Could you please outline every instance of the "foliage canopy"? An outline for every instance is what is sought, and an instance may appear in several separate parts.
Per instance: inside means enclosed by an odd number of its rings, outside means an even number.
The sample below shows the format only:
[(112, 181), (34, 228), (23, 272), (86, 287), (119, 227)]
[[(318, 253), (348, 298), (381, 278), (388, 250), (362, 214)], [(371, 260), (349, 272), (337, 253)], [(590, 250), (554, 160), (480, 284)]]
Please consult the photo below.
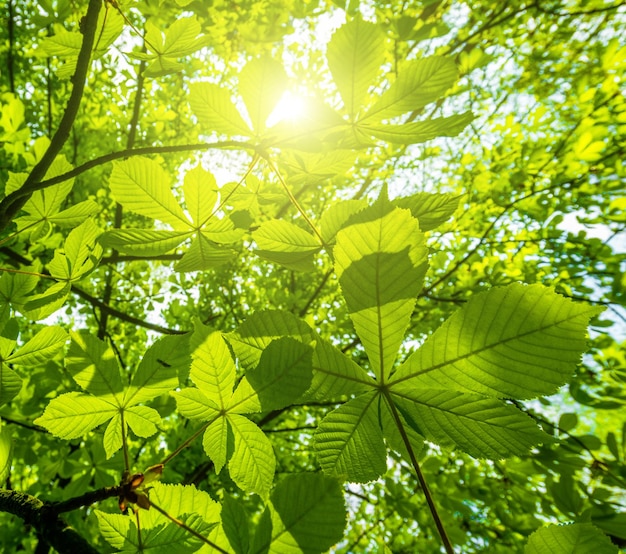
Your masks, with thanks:
[(0, 498), (2, 551), (223, 553), (436, 552), (614, 553), (626, 545), (625, 266), (626, 99), (620, 86), (626, 71), (626, 4), (596, 1), (508, 2), (213, 1), (7, 0), (1, 47), (6, 69), (0, 79)]

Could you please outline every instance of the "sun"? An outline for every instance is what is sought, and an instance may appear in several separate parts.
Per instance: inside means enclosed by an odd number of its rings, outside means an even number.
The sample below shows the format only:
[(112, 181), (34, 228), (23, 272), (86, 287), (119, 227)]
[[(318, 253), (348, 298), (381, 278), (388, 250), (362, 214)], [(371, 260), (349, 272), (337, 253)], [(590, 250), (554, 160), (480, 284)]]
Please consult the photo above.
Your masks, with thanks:
[(294, 123), (305, 118), (307, 110), (307, 102), (305, 98), (296, 94), (291, 91), (286, 91), (279, 100), (274, 109), (268, 118), (266, 126), (270, 127), (280, 122)]

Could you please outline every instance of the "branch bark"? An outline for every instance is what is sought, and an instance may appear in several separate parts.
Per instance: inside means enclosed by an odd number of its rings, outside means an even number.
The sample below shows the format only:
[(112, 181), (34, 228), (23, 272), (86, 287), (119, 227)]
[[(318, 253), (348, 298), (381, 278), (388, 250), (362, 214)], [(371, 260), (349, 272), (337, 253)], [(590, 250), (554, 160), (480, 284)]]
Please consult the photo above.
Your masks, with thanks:
[(90, 0), (84, 21), (83, 32), (83, 40), (77, 60), (76, 70), (72, 78), (73, 88), (58, 129), (52, 138), (49, 146), (39, 162), (35, 166), (20, 189), (6, 196), (0, 203), (0, 230), (5, 228), (37, 189), (36, 187), (44, 178), (46, 173), (68, 139), (80, 106), (84, 91), (86, 79), (90, 64), (91, 52), (93, 47), (97, 26), (99, 12), (102, 4), (102, 0)]
[(28, 494), (16, 491), (2, 489), (0, 493), (0, 511), (7, 512), (17, 516), (24, 520), (25, 524), (30, 525), (36, 529), (39, 536), (60, 554), (98, 554), (98, 551), (64, 521), (59, 515), (59, 511), (55, 510), (53, 504), (44, 502)]

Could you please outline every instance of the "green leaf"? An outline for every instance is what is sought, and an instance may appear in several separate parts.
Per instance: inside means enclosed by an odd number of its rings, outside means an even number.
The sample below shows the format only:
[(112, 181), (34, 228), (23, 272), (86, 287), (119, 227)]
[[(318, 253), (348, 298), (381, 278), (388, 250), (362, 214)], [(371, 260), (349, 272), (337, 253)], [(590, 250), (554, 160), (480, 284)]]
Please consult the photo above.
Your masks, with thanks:
[(221, 513), (223, 529), (235, 554), (249, 554), (249, 541), (250, 543), (249, 520), (245, 508), (242, 504), (241, 500), (233, 498), (229, 495), (224, 495)]
[(205, 82), (190, 84), (189, 102), (192, 110), (203, 128), (201, 132), (208, 135), (214, 132), (220, 134), (242, 136), (250, 136), (251, 132), (231, 100), (231, 95), (229, 91), (214, 84)]
[(327, 61), (335, 83), (342, 97), (345, 109), (352, 118), (357, 114), (370, 87), (375, 83), (385, 56), (384, 43), (384, 36), (378, 25), (364, 21), (359, 16), (352, 21), (342, 26), (334, 33), (328, 45), (327, 52)]
[(66, 366), (73, 379), (80, 387), (94, 395), (100, 396), (121, 406), (122, 393), (124, 389), (118, 363), (113, 349), (101, 340), (85, 331), (70, 333), (72, 340), (66, 360)]
[[(318, 152), (286, 151), (282, 153), (279, 162), (281, 167), (290, 175), (288, 180), (291, 185), (312, 184), (329, 179), (338, 175), (345, 175), (353, 166), (358, 153), (354, 151), (337, 149), (329, 152)], [(367, 205), (365, 200), (344, 201), (347, 202), (355, 202)], [(335, 205), (329, 206), (329, 211)]]
[[(38, 220), (45, 220), (58, 212), (62, 204), (69, 194), (73, 186), (74, 179), (72, 178), (55, 185), (34, 192), (22, 209)], [(59, 155), (55, 159), (47, 171), (44, 179), (49, 179), (66, 173), (74, 168), (66, 159), (64, 155)]]
[(109, 459), (118, 451), (123, 447), (123, 435), (122, 431), (124, 430), (126, 424), (122, 418), (121, 412), (117, 411), (109, 422), (105, 430), (103, 438), (103, 442), (106, 458)]
[(203, 437), (203, 446), (205, 451), (214, 463), (216, 473), (220, 473), (225, 464), (229, 461), (234, 449), (234, 435), (227, 417), (218, 417), (215, 421), (208, 426)]
[(507, 405), (497, 399), (466, 393), (444, 390), (423, 389), (419, 390), (405, 388), (401, 391), (393, 392), (391, 397), (406, 420), (415, 431), (427, 439), (443, 446), (456, 446), (467, 453), (478, 458), (500, 459), (514, 455), (524, 455), (533, 446), (551, 441), (550, 437), (539, 429), (532, 419), (513, 406)]
[[(380, 414), (379, 412), (380, 423), (385, 440), (390, 448), (401, 454), (408, 463), (412, 465), (412, 457), (410, 454), (393, 412), (388, 403), (381, 400), (379, 403)], [(415, 426), (409, 425), (402, 412), (396, 410), (396, 414), (407, 438), (414, 456), (418, 456), (424, 446), (424, 437), (415, 430)]]
[(24, 315), (34, 320), (40, 320), (50, 315), (64, 305), (65, 301), (69, 295), (71, 290), (71, 284), (65, 281), (61, 281), (54, 284), (42, 293), (30, 296), (29, 300), (26, 302), (21, 310)]
[(188, 230), (191, 225), (170, 189), (170, 177), (157, 162), (151, 159), (138, 156), (119, 162), (115, 162), (109, 180), (110, 189), (117, 201), (127, 209), (141, 215), (167, 223), (177, 230)]
[(591, 552), (595, 554), (617, 554), (618, 548), (612, 544), (608, 537), (590, 523), (576, 523), (567, 525), (552, 525), (539, 529), (531, 535), (524, 550), (524, 554), (587, 554)]
[(304, 398), (310, 398), (327, 401), (338, 400), (346, 396), (369, 390), (376, 385), (376, 381), (371, 377), (360, 367), (329, 342), (317, 337), (312, 359), (313, 377), (309, 390), (305, 393)]
[(4, 482), (9, 475), (11, 470), (11, 466), (13, 449), (13, 443), (11, 430), (4, 426), (0, 431), (0, 482)]
[(193, 231), (180, 231), (160, 230), (138, 229), (118, 229), (105, 232), (98, 239), (101, 244), (119, 251), (123, 253), (146, 256), (158, 256), (170, 252), (185, 240), (193, 235)]
[(363, 483), (376, 479), (386, 471), (386, 451), (378, 417), (378, 392), (374, 391), (362, 395), (344, 404), (326, 416), (320, 424), (315, 434), (315, 448), (320, 465), (325, 473), (347, 481)]
[(403, 340), (425, 273), (428, 253), (417, 220), (412, 217), (408, 211), (397, 209), (382, 198), (370, 208), (359, 213), (350, 220), (350, 224), (337, 234), (337, 241), (334, 251), (336, 271), (351, 319), (367, 353), (372, 369), (378, 378), (385, 379), (389, 374)]
[(472, 297), (464, 307), (453, 314), (398, 370), (392, 378), (393, 387), (406, 383), (419, 388), (434, 388), (473, 392), (492, 396), (523, 399), (553, 393), (571, 376), (586, 346), (586, 328), (590, 318), (600, 313), (603, 309), (575, 302), (557, 295), (552, 289), (539, 285), (526, 286), (515, 283), (505, 287), (497, 287)]
[(149, 401), (174, 389), (178, 384), (178, 368), (174, 361), (176, 357), (174, 348), (179, 346), (175, 338), (171, 337), (164, 337), (153, 344), (146, 352), (132, 378), (130, 385), (126, 388), (122, 405), (126, 407)]
[(254, 130), (259, 134), (265, 130), (267, 119), (278, 102), (287, 85), (287, 77), (282, 65), (268, 56), (264, 56), (248, 62), (241, 72), (239, 78), (239, 92), (243, 98)]
[(474, 115), (470, 111), (465, 113), (446, 117), (429, 119), (424, 121), (406, 123), (401, 125), (375, 124), (368, 125), (364, 124), (359, 125), (360, 130), (378, 139), (386, 141), (394, 144), (414, 144), (426, 142), (437, 137), (454, 137), (464, 130), (470, 122), (474, 119)]
[[(197, 551), (204, 543), (155, 509), (139, 511), (137, 516), (140, 522), (141, 538), (138, 531), (135, 517), (119, 514), (110, 514), (95, 510), (102, 536), (115, 548), (124, 552), (169, 554), (176, 553), (185, 554)], [(156, 482), (151, 487), (149, 500), (159, 507), (167, 508), (167, 513), (172, 517), (182, 521), (200, 535), (209, 537), (215, 542), (215, 527), (219, 520), (219, 506), (204, 491), (199, 491), (192, 485), (166, 485)]]
[(305, 344), (309, 344), (316, 339), (316, 335), (304, 321), (293, 314), (285, 311), (274, 310), (256, 311), (247, 317), (245, 321), (233, 332), (227, 335), (227, 339), (234, 351), (242, 367), (247, 370), (252, 369), (257, 366), (264, 350), (273, 340), (286, 336), (293, 338)]
[(220, 332), (213, 332), (207, 327), (198, 322), (191, 338), (190, 345), (192, 356), (192, 362), (190, 376), (200, 391), (206, 395), (219, 409), (224, 409), (232, 396), (236, 375), (236, 368), (228, 348)]
[(183, 189), (186, 206), (192, 220), (196, 226), (205, 225), (213, 215), (217, 205), (218, 199), (217, 184), (213, 174), (205, 170), (200, 164), (185, 174)]
[(42, 416), (35, 420), (34, 424), (42, 426), (55, 436), (66, 440), (78, 438), (115, 416), (117, 412), (117, 407), (106, 401), (88, 394), (74, 392), (70, 392), (51, 399)]
[(133, 406), (124, 410), (124, 417), (125, 421), (133, 432), (139, 437), (146, 438), (154, 435), (157, 431), (156, 425), (161, 424), (161, 418), (158, 412), (152, 408), (144, 406)]
[(42, 329), (16, 352), (9, 356), (6, 360), (14, 364), (30, 367), (33, 366), (40, 366), (53, 357), (63, 348), (67, 340), (67, 333), (60, 327), (53, 326)]
[(56, 251), (54, 257), (47, 267), (53, 277), (60, 280), (76, 281), (81, 279), (93, 271), (97, 266), (102, 255), (102, 247), (96, 241), (101, 232), (92, 220), (88, 219), (69, 233), (64, 245), (64, 252)]
[(318, 337), (304, 321), (289, 312), (273, 310), (252, 313), (233, 333), (227, 337), (242, 367), (250, 371), (257, 366), (263, 352), (272, 341), (287, 336), (305, 344), (315, 343), (312, 360), (313, 378), (309, 390), (306, 394), (307, 398), (311, 397), (328, 400), (369, 389), (376, 382), (370, 377), (362, 369), (329, 343)]
[(257, 533), (250, 552), (254, 554), (277, 554), (305, 552), (309, 554), (325, 552), (341, 539), (346, 522), (346, 510), (341, 488), (336, 480), (320, 474), (303, 473), (288, 476), (281, 480), (272, 493), (268, 507), (269, 515), (270, 533), (261, 528)]
[(16, 346), (19, 333), (19, 328), (17, 319), (13, 318), (8, 319), (8, 320), (0, 322), (2, 326), (0, 333), (0, 359), (7, 360), (10, 356)]
[(592, 522), (604, 532), (620, 539), (626, 539), (626, 512), (621, 512), (617, 513), (612, 510), (607, 511), (607, 506), (592, 508)]
[[(20, 310), (27, 300), (39, 281), (39, 276), (27, 274), (4, 273), (0, 276), (0, 321), (4, 321), (5, 317), (9, 316), (11, 304), (15, 310)], [(25, 268), (26, 271), (39, 272), (41, 268), (38, 264)]]
[(201, 271), (212, 269), (220, 266), (231, 261), (235, 257), (236, 252), (229, 248), (218, 247), (214, 244), (205, 236), (203, 232), (199, 232), (192, 243), (189, 249), (175, 266), (175, 270), (180, 272)]
[(234, 437), (234, 450), (228, 465), (231, 478), (244, 491), (257, 493), (263, 498), (267, 498), (272, 483), (276, 462), (271, 443), (260, 429), (248, 419), (240, 415), (234, 414), (227, 415)]
[(392, 204), (398, 207), (410, 210), (412, 215), (417, 219), (421, 230), (425, 232), (434, 229), (448, 220), (457, 209), (459, 198), (446, 194), (421, 192), (405, 197), (399, 197), (392, 200)]
[(0, 406), (9, 402), (21, 391), (22, 385), (22, 379), (18, 376), (16, 372), (9, 368), (5, 362), (0, 362)]
[[(256, 368), (247, 372), (244, 378), (250, 385), (254, 395), (252, 407), (256, 407), (258, 401), (259, 410), (264, 411), (276, 410), (295, 403), (310, 386), (312, 377), (312, 347), (289, 337), (284, 337), (273, 341), (265, 348)], [(233, 396), (228, 408), (238, 413), (250, 413), (251, 405), (247, 398), (238, 394), (239, 386)]]
[(197, 419), (207, 421), (218, 417), (220, 409), (215, 403), (199, 390), (195, 388), (186, 388), (178, 391), (170, 393), (176, 400), (178, 411), (184, 416), (190, 419)]
[(310, 233), (294, 224), (284, 220), (271, 220), (262, 224), (257, 230), (251, 234), (258, 247), (257, 254), (266, 259), (280, 264), (288, 268), (298, 271), (309, 271), (313, 269), (313, 257), (321, 248), (319, 241)]
[(366, 113), (361, 119), (361, 123), (366, 122), (376, 122), (393, 118), (411, 111), (415, 111), (440, 98), (452, 85), (458, 77), (456, 65), (452, 59), (435, 56), (410, 61), (403, 67), (394, 83)]
[(85, 200), (66, 209), (48, 217), (48, 221), (52, 222), (62, 227), (74, 227), (80, 224), (91, 216), (100, 212), (101, 208), (98, 204), (91, 200)]
[[(164, 484), (157, 481), (151, 484), (150, 501), (162, 508), (167, 508), (167, 512), (172, 516), (178, 518), (186, 514), (193, 514), (199, 519), (187, 520), (188, 525), (214, 542), (223, 546), (227, 542), (223, 534), (219, 540), (216, 536), (218, 529), (212, 530), (210, 536), (206, 527), (220, 522), (220, 505), (212, 499), (208, 493), (197, 489), (194, 485)], [(156, 510), (141, 510), (140, 520), (142, 529), (148, 529), (165, 522), (170, 521)], [(190, 533), (184, 532), (187, 537)]]
[(195, 16), (175, 20), (165, 33), (165, 39), (159, 28), (149, 19), (146, 23), (146, 32), (145, 43), (151, 49), (150, 53), (140, 52), (130, 52), (131, 57), (151, 62), (146, 69), (146, 76), (157, 77), (182, 70), (184, 66), (177, 59), (191, 54), (206, 45), (206, 36), (198, 36), (201, 30), (200, 25)]
[(334, 203), (325, 211), (320, 220), (320, 232), (325, 243), (333, 244), (337, 233), (343, 228), (350, 218), (363, 209), (367, 207), (367, 202), (364, 200), (345, 200)]

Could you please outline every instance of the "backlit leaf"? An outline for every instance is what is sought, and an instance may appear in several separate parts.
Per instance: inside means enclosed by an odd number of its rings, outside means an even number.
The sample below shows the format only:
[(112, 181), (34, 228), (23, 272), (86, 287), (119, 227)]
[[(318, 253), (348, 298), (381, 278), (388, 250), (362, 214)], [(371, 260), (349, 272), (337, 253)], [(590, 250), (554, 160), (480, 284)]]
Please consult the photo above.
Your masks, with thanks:
[(218, 267), (232, 260), (235, 256), (236, 252), (229, 248), (219, 247), (214, 244), (205, 236), (203, 232), (199, 232), (190, 247), (179, 262), (175, 266), (175, 270), (180, 272), (197, 271), (204, 271)]
[(410, 210), (412, 215), (418, 220), (420, 228), (424, 232), (432, 230), (442, 224), (450, 218), (457, 209), (459, 198), (446, 194), (420, 192), (409, 196), (396, 198), (391, 202), (396, 206)]
[(318, 240), (310, 233), (294, 224), (284, 220), (271, 220), (262, 224), (252, 235), (259, 249), (257, 253), (262, 257), (280, 264), (290, 269), (305, 271), (313, 269), (313, 255), (320, 250), (321, 246)]
[(120, 162), (115, 162), (109, 180), (110, 189), (117, 201), (127, 209), (141, 215), (167, 223), (175, 229), (189, 229), (190, 223), (171, 191), (171, 179), (158, 163), (151, 159), (137, 156)]
[(116, 406), (102, 399), (83, 393), (71, 392), (54, 397), (46, 408), (42, 416), (36, 419), (34, 423), (43, 427), (57, 437), (68, 440), (80, 437), (115, 416), (118, 410)]
[(231, 426), (234, 438), (234, 450), (228, 466), (230, 475), (234, 482), (244, 491), (257, 493), (263, 498), (267, 498), (273, 479), (276, 462), (272, 446), (269, 440), (261, 430), (253, 423), (242, 415), (228, 414), (228, 420)]
[(325, 552), (341, 539), (346, 521), (346, 510), (342, 491), (337, 480), (317, 473), (303, 473), (284, 477), (274, 490), (268, 506), (270, 527), (271, 531), (267, 534), (263, 528), (257, 532), (250, 552), (254, 554), (277, 554), (305, 552), (309, 554)]
[[(276, 410), (296, 402), (310, 385), (312, 377), (312, 348), (289, 337), (284, 337), (273, 341), (266, 347), (262, 354), (257, 367), (247, 372), (244, 379), (251, 385), (262, 411)], [(248, 413), (247, 405), (244, 398), (240, 398), (235, 391), (230, 406), (238, 413)]]
[(329, 475), (353, 482), (363, 483), (374, 480), (386, 471), (386, 452), (378, 417), (378, 407), (379, 397), (377, 392), (369, 392), (349, 401), (326, 416), (320, 424), (315, 434), (315, 448), (318, 460), (324, 472)]
[(217, 184), (213, 174), (205, 170), (200, 164), (185, 174), (183, 189), (186, 206), (192, 220), (196, 226), (204, 225), (213, 214), (218, 201)]
[(68, 337), (66, 332), (61, 327), (47, 327), (41, 330), (16, 352), (9, 356), (6, 360), (12, 363), (24, 366), (40, 366), (53, 357), (62, 349), (66, 342)]
[(103, 233), (98, 239), (101, 244), (127, 254), (132, 254), (146, 256), (156, 256), (168, 253), (174, 249), (194, 233), (191, 231), (177, 231), (145, 229), (115, 229)]
[(231, 93), (215, 84), (204, 82), (190, 84), (189, 102), (193, 111), (202, 127), (202, 133), (208, 135), (214, 132), (221, 134), (250, 136), (251, 132), (231, 100)]
[(5, 426), (0, 431), (0, 481), (4, 482), (9, 475), (11, 470), (11, 466), (13, 447), (12, 433), (11, 433), (10, 429)]
[(5, 362), (0, 362), (0, 406), (9, 402), (20, 392), (22, 385), (22, 379), (18, 376), (16, 372), (9, 368)]
[(234, 436), (227, 417), (219, 417), (214, 422), (209, 425), (204, 434), (203, 439), (203, 446), (205, 451), (214, 463), (216, 473), (220, 473), (232, 454), (234, 446)]
[(149, 401), (158, 396), (167, 393), (178, 385), (178, 367), (174, 364), (175, 354), (174, 348), (181, 348), (174, 337), (163, 337), (152, 345), (146, 352), (132, 378), (130, 385), (126, 387), (123, 406), (131, 406)]
[(399, 125), (380, 124), (374, 125), (367, 125), (363, 124), (358, 127), (363, 131), (378, 139), (397, 144), (415, 144), (429, 141), (437, 137), (453, 137), (458, 135), (475, 118), (471, 112), (454, 115), (447, 117), (429, 119), (424, 121), (412, 122)]
[(391, 397), (406, 420), (413, 429), (427, 439), (443, 446), (455, 446), (475, 457), (495, 459), (526, 454), (531, 447), (543, 442), (550, 442), (550, 437), (539, 429), (531, 418), (517, 409), (496, 399), (467, 393), (459, 393), (455, 391), (426, 389), (419, 390), (406, 388), (400, 392), (394, 392)]
[(426, 270), (427, 250), (417, 221), (406, 211), (395, 208), (382, 197), (370, 208), (358, 213), (337, 235), (337, 243), (334, 250), (335, 268), (348, 309), (356, 330), (364, 346), (374, 372), (379, 378), (388, 376), (395, 360), (412, 312)]
[(456, 65), (452, 59), (436, 56), (413, 60), (407, 63), (400, 71), (396, 80), (390, 87), (366, 113), (361, 119), (361, 122), (376, 122), (396, 117), (419, 109), (441, 97), (452, 85), (458, 77)]
[(261, 57), (248, 62), (241, 72), (239, 82), (239, 91), (244, 100), (254, 130), (259, 133), (265, 130), (266, 122), (268, 117), (279, 100), (287, 85), (287, 77), (281, 64), (269, 57)]
[(384, 59), (384, 36), (378, 25), (357, 18), (339, 28), (334, 34), (328, 45), (327, 52), (328, 65), (344, 103), (345, 110), (353, 117), (361, 109), (363, 101), (370, 87), (375, 83)]
[(78, 333), (71, 332), (72, 341), (66, 359), (66, 367), (76, 383), (86, 391), (97, 396), (102, 396), (117, 403), (121, 400), (124, 387), (122, 381), (118, 363), (112, 348), (96, 337), (87, 332), (83, 331)]
[(576, 523), (567, 525), (549, 525), (538, 530), (531, 535), (524, 550), (524, 554), (587, 554), (591, 552), (595, 554), (617, 554), (618, 548), (612, 544), (608, 537), (590, 523)]
[(197, 322), (190, 343), (192, 355), (192, 362), (190, 376), (198, 388), (202, 392), (221, 409), (227, 404), (232, 394), (236, 376), (236, 368), (228, 348), (220, 332), (213, 332), (208, 328)]
[(586, 346), (586, 328), (590, 318), (600, 313), (602, 308), (574, 302), (556, 294), (552, 289), (538, 285), (525, 286), (515, 283), (505, 287), (497, 287), (472, 297), (464, 307), (453, 314), (398, 370), (392, 379), (394, 387), (405, 382), (413, 387), (448, 389), (472, 392), (500, 397), (527, 398), (554, 393), (571, 376)]

